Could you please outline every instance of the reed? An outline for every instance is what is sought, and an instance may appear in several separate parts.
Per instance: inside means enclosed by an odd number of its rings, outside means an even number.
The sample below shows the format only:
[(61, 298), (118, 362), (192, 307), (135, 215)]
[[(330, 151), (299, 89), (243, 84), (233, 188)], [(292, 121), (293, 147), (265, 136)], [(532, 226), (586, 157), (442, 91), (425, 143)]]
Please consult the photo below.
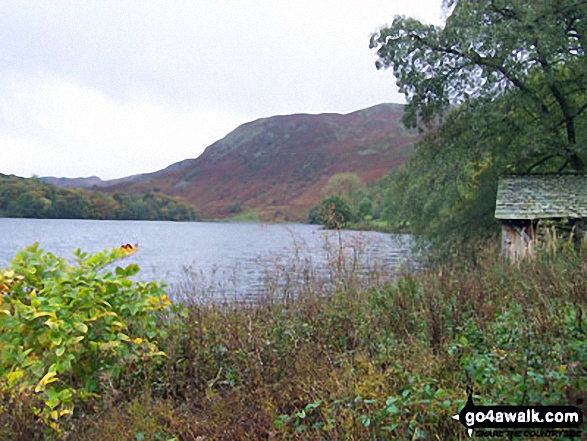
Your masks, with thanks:
[[(68, 439), (141, 440), (327, 439), (332, 440), (396, 439), (468, 439), (466, 432), (451, 417), (464, 406), (467, 385), (474, 389), (477, 404), (572, 404), (587, 395), (587, 355), (585, 314), (587, 306), (587, 261), (581, 251), (564, 246), (561, 252), (539, 254), (536, 259), (511, 265), (501, 259), (495, 243), (482, 248), (475, 261), (457, 260), (435, 267), (384, 275), (385, 268), (374, 268), (372, 273), (359, 275), (353, 252), (335, 240), (326, 271), (317, 269), (300, 254), (289, 262), (275, 262), (277, 270), (268, 272), (264, 294), (254, 302), (239, 303), (210, 301), (186, 304), (184, 315), (160, 315), (160, 326), (167, 336), (156, 343), (168, 356), (133, 373), (133, 379), (121, 378), (116, 387), (123, 395), (115, 402), (95, 406), (96, 410), (78, 419)], [(200, 285), (193, 287), (186, 281), (184, 295), (186, 299), (202, 293)]]

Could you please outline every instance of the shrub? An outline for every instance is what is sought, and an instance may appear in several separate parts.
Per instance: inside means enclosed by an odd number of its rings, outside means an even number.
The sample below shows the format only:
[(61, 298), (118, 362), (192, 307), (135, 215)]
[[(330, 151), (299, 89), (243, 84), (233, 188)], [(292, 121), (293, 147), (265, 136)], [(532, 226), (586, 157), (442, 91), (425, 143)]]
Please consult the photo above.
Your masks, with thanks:
[[(207, 302), (190, 304), (182, 314), (152, 314), (144, 308), (130, 318), (121, 305), (139, 301), (106, 299), (111, 305), (102, 311), (117, 311), (119, 321), (128, 325), (127, 339), (106, 328), (113, 342), (119, 341), (119, 354), (97, 362), (91, 349), (71, 348), (77, 364), (35, 393), (45, 371), (10, 388), (5, 377), (11, 373), (3, 359), (24, 352), (13, 341), (21, 336), (2, 322), (1, 345), (12, 345), (14, 355), (2, 352), (0, 407), (0, 439), (40, 439), (44, 422), (54, 423), (49, 412), (67, 410), (69, 405), (84, 418), (73, 419), (67, 440), (148, 440), (343, 439), (468, 439), (467, 432), (450, 417), (464, 407), (467, 387), (472, 388), (478, 405), (506, 405), (573, 404), (587, 396), (587, 355), (585, 315), (587, 308), (587, 259), (572, 247), (562, 247), (559, 253), (540, 253), (537, 258), (511, 265), (501, 260), (498, 248), (483, 249), (475, 262), (462, 259), (399, 276), (394, 282), (385, 282), (382, 273), (361, 283), (338, 259), (345, 254), (333, 254), (335, 271), (328, 283), (322, 284), (308, 266), (285, 266), (274, 274), (277, 280), (303, 281), (306, 287), (292, 297), (287, 285), (274, 283), (272, 292), (256, 303), (222, 304)], [(0, 281), (5, 309), (15, 285), (30, 277), (13, 264)], [(48, 390), (60, 391), (70, 387), (72, 399), (47, 411)], [(94, 397), (99, 407), (80, 402), (85, 378), (97, 380)], [(138, 347), (131, 340), (147, 338), (168, 354), (155, 363), (143, 341)], [(48, 333), (45, 354), (36, 353), (48, 366), (55, 361), (55, 349)], [(130, 266), (110, 276), (124, 285), (133, 284), (122, 275)], [(38, 251), (27, 254), (27, 269), (39, 266), (32, 258)], [(17, 429), (1, 432), (8, 415)], [(197, 291), (182, 287), (184, 298), (193, 299)], [(24, 320), (11, 326), (38, 329)], [(168, 303), (162, 296), (152, 294), (161, 306)], [(137, 299), (142, 295), (137, 283), (133, 291)], [(61, 312), (54, 312), (60, 320), (70, 323)], [(79, 343), (89, 341), (90, 328)], [(37, 311), (57, 310), (46, 305)], [(56, 423), (66, 424), (66, 413)], [(39, 265), (49, 271), (48, 260)], [(21, 343), (25, 350), (36, 345)], [(95, 303), (106, 294), (95, 295)], [(116, 390), (123, 393), (114, 401)], [(98, 354), (106, 358), (110, 350)]]
[[(14, 431), (19, 421), (32, 419), (54, 435), (63, 431), (64, 423), (79, 405), (97, 399), (103, 391), (114, 395), (122, 373), (130, 371), (164, 354), (157, 348), (156, 339), (160, 336), (154, 311), (167, 309), (171, 303), (167, 298), (159, 282), (135, 282), (129, 279), (139, 271), (138, 265), (118, 266), (112, 271), (104, 267), (133, 253), (137, 248), (127, 245), (121, 248), (89, 255), (78, 250), (74, 253), (76, 265), (70, 265), (67, 260), (42, 250), (36, 244), (18, 253), (7, 269), (0, 272), (0, 413), (0, 427), (10, 425)], [(14, 402), (25, 403), (16, 415)]]
[(243, 209), (241, 204), (239, 201), (235, 201), (235, 202), (227, 207), (227, 212), (233, 214), (237, 214), (243, 211)]
[(354, 215), (349, 205), (346, 200), (336, 195), (324, 199), (319, 205), (312, 208), (309, 212), (309, 223), (316, 224), (321, 224), (330, 229), (340, 229), (348, 223), (354, 220)]

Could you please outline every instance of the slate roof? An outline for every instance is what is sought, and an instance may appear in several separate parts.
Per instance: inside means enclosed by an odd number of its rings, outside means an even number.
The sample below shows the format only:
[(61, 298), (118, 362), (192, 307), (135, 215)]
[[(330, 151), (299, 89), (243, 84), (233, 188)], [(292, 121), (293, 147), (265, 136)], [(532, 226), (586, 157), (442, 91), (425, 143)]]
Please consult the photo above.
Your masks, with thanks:
[(553, 175), (513, 175), (501, 177), (498, 183), (495, 218), (505, 220), (539, 219), (556, 218), (587, 218), (587, 175)]

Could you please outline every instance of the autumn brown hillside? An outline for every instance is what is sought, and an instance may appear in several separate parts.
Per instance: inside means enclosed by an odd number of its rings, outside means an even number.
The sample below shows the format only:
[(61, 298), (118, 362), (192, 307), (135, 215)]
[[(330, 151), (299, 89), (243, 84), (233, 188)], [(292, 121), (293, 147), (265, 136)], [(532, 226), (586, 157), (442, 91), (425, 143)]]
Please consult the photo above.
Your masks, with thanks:
[(344, 172), (355, 172), (367, 183), (380, 178), (405, 161), (412, 153), (412, 144), (416, 135), (405, 130), (401, 122), (403, 106), (398, 104), (382, 104), (346, 115), (334, 114), (274, 116), (243, 124), (225, 137), (209, 146), (200, 157), (176, 163), (159, 172), (134, 177), (134, 182), (118, 183), (108, 189), (122, 191), (145, 191), (157, 189), (165, 193), (184, 197), (195, 205), (203, 218), (220, 218), (231, 216), (230, 209), (237, 201), (244, 211), (258, 212), (262, 220), (288, 219), (293, 220), (305, 220), (309, 208), (321, 200), (321, 189), (333, 174)]

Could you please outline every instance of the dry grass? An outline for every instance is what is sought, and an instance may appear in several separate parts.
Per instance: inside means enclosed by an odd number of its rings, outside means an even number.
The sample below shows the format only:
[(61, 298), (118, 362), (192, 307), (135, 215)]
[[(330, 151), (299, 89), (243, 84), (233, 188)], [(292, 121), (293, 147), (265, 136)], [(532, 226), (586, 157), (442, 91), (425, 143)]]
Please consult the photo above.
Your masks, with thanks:
[[(273, 275), (290, 278), (290, 282), (267, 286), (267, 294), (260, 302), (244, 304), (205, 302), (187, 306), (187, 316), (163, 317), (160, 326), (168, 328), (167, 339), (159, 343), (169, 356), (157, 366), (147, 366), (132, 378), (120, 378), (116, 388), (123, 393), (122, 398), (78, 419), (70, 439), (164, 440), (309, 439), (348, 440), (381, 439), (466, 439), (464, 428), (449, 418), (463, 407), (467, 385), (474, 387), (478, 404), (574, 404), (578, 398), (587, 396), (587, 358), (585, 313), (587, 306), (587, 260), (570, 248), (513, 266), (501, 261), (495, 246), (483, 250), (474, 264), (467, 260), (404, 275), (395, 281), (358, 275), (350, 255), (340, 261), (334, 252), (332, 275), (323, 280), (303, 265), (285, 267)], [(285, 286), (298, 288), (292, 294)]]

